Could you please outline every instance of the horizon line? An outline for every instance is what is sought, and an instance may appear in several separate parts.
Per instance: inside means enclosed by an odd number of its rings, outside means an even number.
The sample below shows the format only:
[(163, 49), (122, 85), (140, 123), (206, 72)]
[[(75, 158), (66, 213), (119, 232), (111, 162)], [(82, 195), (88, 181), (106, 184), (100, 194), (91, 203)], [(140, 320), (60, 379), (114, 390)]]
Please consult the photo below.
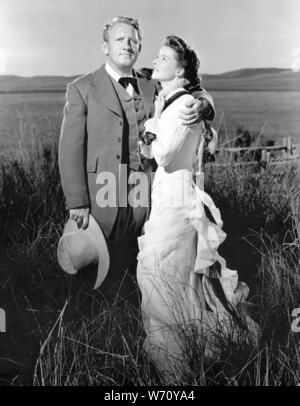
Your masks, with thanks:
[[(48, 77), (78, 77), (90, 73), (88, 72), (89, 73), (68, 74), (36, 74), (28, 76), (26, 74), (26, 76), (18, 74), (8, 73), (0, 73), (0, 77), (11, 76), (23, 78), (27, 78)], [(282, 70), (290, 70), (294, 72), (295, 73), (291, 68), (275, 67), (269, 66), (271, 67), (244, 67), (218, 73), (200, 73), (200, 76), (204, 75), (217, 76), (240, 71), (245, 70), (267, 70), (271, 69)]]

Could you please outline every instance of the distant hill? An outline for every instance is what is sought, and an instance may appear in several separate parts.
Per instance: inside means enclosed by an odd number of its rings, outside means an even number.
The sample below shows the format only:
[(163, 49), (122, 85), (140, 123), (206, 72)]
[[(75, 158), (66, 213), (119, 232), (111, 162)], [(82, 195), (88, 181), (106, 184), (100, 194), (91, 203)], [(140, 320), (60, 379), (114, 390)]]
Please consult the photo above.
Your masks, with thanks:
[(244, 69), (240, 69), (223, 73), (218, 75), (205, 75), (208, 76), (220, 76), (228, 78), (234, 78), (232, 79), (239, 78), (252, 77), (269, 74), (280, 73), (290, 71), (289, 69), (277, 68), (242, 68)]
[(51, 91), (55, 92), (60, 91), (65, 91), (66, 84), (74, 79), (80, 75), (74, 76), (44, 76), (24, 77), (12, 75), (0, 75), (0, 92), (24, 92), (47, 91)]
[(300, 91), (300, 72), (296, 73), (290, 69), (268, 68), (258, 68), (252, 69), (241, 69), (217, 75), (202, 75), (202, 82), (205, 88), (212, 90), (262, 90), (266, 91), (270, 90), (277, 91)]
[[(235, 90), (240, 91), (244, 90), (285, 91), (300, 91), (300, 72), (296, 73), (289, 69), (271, 68), (246, 68), (215, 75), (205, 74), (202, 75), (202, 82), (204, 87), (209, 90)], [(65, 92), (66, 84), (80, 75), (70, 77), (64, 76), (45, 76), (25, 77), (10, 75), (0, 76), (0, 92)]]

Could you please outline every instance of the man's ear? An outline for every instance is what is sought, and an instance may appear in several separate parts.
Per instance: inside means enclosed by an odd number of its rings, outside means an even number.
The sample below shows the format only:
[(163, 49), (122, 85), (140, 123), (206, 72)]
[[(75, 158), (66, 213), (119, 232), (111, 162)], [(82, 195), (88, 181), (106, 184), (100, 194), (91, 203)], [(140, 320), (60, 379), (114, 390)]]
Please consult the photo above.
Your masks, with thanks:
[(103, 41), (102, 44), (102, 48), (103, 52), (107, 55), (109, 55), (108, 44), (106, 41)]

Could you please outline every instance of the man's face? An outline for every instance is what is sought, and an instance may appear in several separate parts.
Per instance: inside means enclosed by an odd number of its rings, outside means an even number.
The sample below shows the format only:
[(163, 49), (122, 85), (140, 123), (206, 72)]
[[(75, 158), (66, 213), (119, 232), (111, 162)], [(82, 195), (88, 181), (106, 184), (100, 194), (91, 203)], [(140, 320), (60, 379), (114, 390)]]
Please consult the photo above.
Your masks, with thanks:
[(103, 49), (106, 55), (108, 55), (108, 59), (110, 63), (113, 68), (121, 73), (129, 73), (131, 70), (138, 57), (140, 48), (140, 43), (138, 38), (138, 34), (135, 28), (125, 23), (118, 23), (110, 29), (108, 34), (109, 38), (108, 42), (103, 42)]

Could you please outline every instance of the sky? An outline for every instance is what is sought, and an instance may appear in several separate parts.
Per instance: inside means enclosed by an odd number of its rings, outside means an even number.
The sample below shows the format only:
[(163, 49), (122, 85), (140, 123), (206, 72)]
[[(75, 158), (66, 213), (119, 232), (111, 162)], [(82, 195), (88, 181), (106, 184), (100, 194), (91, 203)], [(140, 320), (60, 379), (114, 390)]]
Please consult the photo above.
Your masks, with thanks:
[(143, 47), (136, 67), (146, 66), (151, 67), (165, 36), (175, 34), (180, 36), (197, 50), (201, 63), (200, 72), (214, 74), (247, 67), (273, 67), (290, 68), (292, 63), (292, 53), (300, 49), (300, 0), (0, 0), (0, 74), (14, 74), (23, 76), (46, 75), (75, 75), (88, 73), (98, 68), (105, 60), (101, 47), (101, 35), (103, 26), (115, 16), (126, 15), (135, 17), (140, 20), (144, 34)]

